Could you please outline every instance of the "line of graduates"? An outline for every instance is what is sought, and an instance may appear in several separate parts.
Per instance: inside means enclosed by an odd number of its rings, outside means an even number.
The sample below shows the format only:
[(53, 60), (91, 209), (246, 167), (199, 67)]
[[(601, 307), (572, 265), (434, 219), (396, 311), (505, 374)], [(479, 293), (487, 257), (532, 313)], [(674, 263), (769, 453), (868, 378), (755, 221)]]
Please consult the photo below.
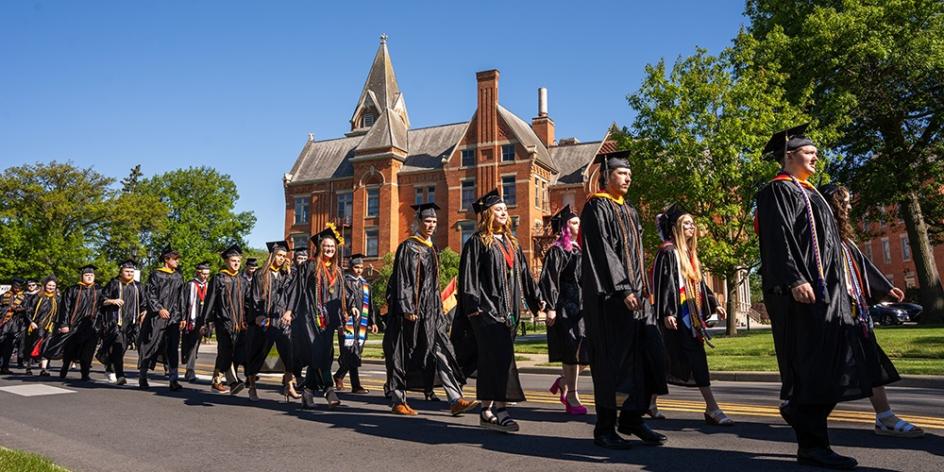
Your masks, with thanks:
[[(675, 203), (665, 208), (656, 221), (662, 241), (652, 266), (646, 268), (640, 215), (624, 198), (632, 181), (627, 152), (598, 155), (600, 192), (590, 196), (579, 216), (567, 206), (550, 220), (557, 238), (546, 254), (541, 277), (535, 282), (520, 244), (511, 229), (509, 212), (496, 189), (474, 202), (479, 228), (462, 246), (458, 279), (458, 305), (452, 318), (444, 311), (439, 285), (439, 259), (432, 238), (438, 223), (435, 203), (416, 205), (412, 234), (398, 246), (387, 290), (383, 348), (387, 378), (383, 391), (396, 415), (417, 415), (407, 399), (408, 391), (422, 392), (430, 400), (434, 386), (444, 388), (453, 416), (479, 408), (479, 426), (506, 433), (520, 430), (508, 407), (525, 399), (513, 353), (522, 302), (535, 315), (546, 314), (549, 361), (562, 363), (561, 375), (550, 388), (571, 415), (587, 414), (577, 395), (578, 373), (590, 365), (596, 409), (594, 444), (611, 449), (629, 449), (630, 443), (619, 434), (636, 436), (645, 444), (662, 445), (668, 438), (650, 428), (643, 417), (665, 418), (657, 409), (657, 397), (668, 393), (667, 384), (698, 388), (706, 401), (705, 422), (725, 427), (735, 424), (719, 407), (711, 391), (705, 346), (711, 346), (706, 318), (726, 314), (706, 283), (699, 258), (696, 217)], [(314, 254), (299, 250), (290, 261), (286, 241), (268, 242), (269, 258), (251, 277), (239, 272), (242, 252), (234, 245), (220, 254), (225, 267), (209, 279), (209, 264), (198, 265), (198, 276), (186, 284), (176, 269), (180, 254), (168, 248), (160, 256), (163, 266), (153, 273), (143, 288), (133, 281), (134, 262), (123, 262), (120, 274), (103, 289), (94, 284), (94, 266), (82, 268), (82, 281), (58, 296), (53, 278), (27, 296), (18, 286), (4, 297), (0, 344), (5, 374), (16, 331), (37, 348), (24, 358), (64, 359), (60, 377), (76, 359), (85, 380), (99, 337), (99, 359), (119, 383), (125, 383), (120, 361), (131, 344), (139, 346), (139, 386), (147, 388), (147, 372), (161, 362), (167, 367), (171, 390), (178, 390), (178, 348), (191, 381), (201, 338), (216, 332), (217, 354), (211, 386), (214, 392), (235, 394), (244, 389), (257, 401), (256, 382), (269, 350), (275, 345), (284, 369), (284, 395), (311, 407), (321, 395), (331, 409), (341, 404), (337, 394), (350, 373), (353, 393), (364, 393), (357, 371), (369, 332), (375, 333), (378, 320), (370, 285), (363, 277), (363, 255), (352, 255), (349, 274), (340, 269), (338, 255), (345, 241), (331, 224), (311, 238)], [(797, 434), (799, 462), (828, 468), (853, 468), (857, 461), (833, 452), (829, 444), (825, 421), (837, 402), (870, 397), (876, 412), (876, 434), (918, 438), (923, 431), (892, 414), (883, 386), (900, 378), (875, 339), (867, 306), (884, 298), (901, 300), (903, 296), (855, 246), (849, 224), (849, 192), (836, 184), (819, 190), (807, 181), (816, 172), (817, 149), (803, 133), (806, 125), (774, 134), (763, 153), (780, 162), (782, 170), (757, 193), (756, 230), (760, 240), (762, 281), (783, 385), (781, 414)], [(476, 377), (475, 399), (466, 398), (462, 390), (468, 377)], [(338, 372), (331, 373), (336, 335), (340, 351)]]

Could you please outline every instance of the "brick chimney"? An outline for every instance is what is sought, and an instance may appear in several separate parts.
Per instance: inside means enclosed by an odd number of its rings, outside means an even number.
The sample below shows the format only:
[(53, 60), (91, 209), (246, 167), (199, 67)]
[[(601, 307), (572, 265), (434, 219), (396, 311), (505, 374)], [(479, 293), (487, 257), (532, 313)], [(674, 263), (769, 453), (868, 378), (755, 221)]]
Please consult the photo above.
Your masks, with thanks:
[(498, 89), (499, 71), (494, 69), (476, 73), (478, 94), (478, 106), (476, 116), (477, 170), (477, 194), (483, 195), (497, 186), (497, 172), (496, 159), (499, 154), (497, 141), (499, 132), (498, 104), (499, 106)]
[(532, 119), (532, 129), (546, 147), (554, 146), (555, 134), (555, 125), (553, 120), (548, 116), (547, 109), (547, 89), (543, 87), (538, 89), (538, 115)]

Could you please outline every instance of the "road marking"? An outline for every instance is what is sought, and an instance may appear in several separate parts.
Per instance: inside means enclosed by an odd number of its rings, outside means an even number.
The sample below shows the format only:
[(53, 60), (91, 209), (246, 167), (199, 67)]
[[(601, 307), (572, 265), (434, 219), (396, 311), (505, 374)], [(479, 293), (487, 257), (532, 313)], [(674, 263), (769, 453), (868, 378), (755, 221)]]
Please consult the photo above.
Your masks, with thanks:
[(61, 394), (70, 393), (75, 393), (76, 391), (58, 387), (42, 384), (26, 384), (22, 385), (0, 387), (0, 391), (2, 391), (20, 396), (30, 397)]

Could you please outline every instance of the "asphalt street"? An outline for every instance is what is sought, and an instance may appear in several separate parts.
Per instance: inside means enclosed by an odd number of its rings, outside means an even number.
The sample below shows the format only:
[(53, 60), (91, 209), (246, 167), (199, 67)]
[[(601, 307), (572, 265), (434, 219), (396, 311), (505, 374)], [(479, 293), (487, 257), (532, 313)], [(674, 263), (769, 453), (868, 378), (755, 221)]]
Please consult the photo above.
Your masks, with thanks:
[[(264, 378), (258, 403), (250, 403), (244, 391), (236, 396), (212, 394), (206, 378), (213, 355), (201, 354), (201, 381), (171, 393), (162, 375), (152, 375), (150, 391), (138, 391), (134, 377), (122, 388), (107, 383), (99, 365), (91, 383), (80, 382), (76, 371), (66, 381), (18, 375), (0, 378), (0, 446), (42, 453), (68, 469), (81, 471), (176, 470), (224, 471), (353, 470), (545, 470), (696, 470), (700, 471), (731, 470), (806, 470), (794, 463), (795, 448), (793, 433), (776, 414), (778, 383), (715, 382), (715, 395), (737, 425), (728, 428), (707, 426), (703, 420), (704, 405), (697, 391), (675, 387), (660, 403), (668, 419), (650, 422), (652, 427), (670, 436), (667, 444), (657, 448), (636, 443), (632, 450), (615, 452), (597, 448), (592, 441), (593, 414), (581, 417), (565, 416), (562, 405), (546, 390), (555, 377), (547, 374), (521, 374), (528, 401), (511, 408), (522, 429), (511, 435), (480, 430), (476, 413), (456, 418), (449, 416), (446, 402), (429, 402), (412, 393), (411, 405), (421, 413), (416, 417), (393, 416), (381, 392), (383, 366), (367, 363), (362, 369), (363, 384), (372, 391), (366, 396), (342, 392), (343, 407), (329, 411), (321, 398), (316, 410), (302, 410), (300, 402), (283, 403), (275, 375)], [(920, 439), (896, 439), (876, 436), (872, 430), (873, 415), (867, 400), (841, 404), (831, 419), (831, 440), (836, 451), (858, 458), (861, 470), (944, 471), (944, 403), (939, 389), (891, 388), (888, 393), (896, 412), (922, 426), (930, 434)], [(585, 403), (592, 407), (588, 376), (581, 383)]]

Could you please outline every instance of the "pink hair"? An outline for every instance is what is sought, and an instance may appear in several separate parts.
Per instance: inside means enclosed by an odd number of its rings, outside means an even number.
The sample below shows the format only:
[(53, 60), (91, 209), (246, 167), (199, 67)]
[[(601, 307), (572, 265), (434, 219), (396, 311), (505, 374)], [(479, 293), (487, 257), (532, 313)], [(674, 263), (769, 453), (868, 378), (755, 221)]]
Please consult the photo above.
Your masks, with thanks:
[(565, 224), (561, 230), (559, 235), (557, 239), (553, 244), (557, 246), (568, 252), (572, 251), (575, 245), (575, 241), (571, 232), (569, 225)]

